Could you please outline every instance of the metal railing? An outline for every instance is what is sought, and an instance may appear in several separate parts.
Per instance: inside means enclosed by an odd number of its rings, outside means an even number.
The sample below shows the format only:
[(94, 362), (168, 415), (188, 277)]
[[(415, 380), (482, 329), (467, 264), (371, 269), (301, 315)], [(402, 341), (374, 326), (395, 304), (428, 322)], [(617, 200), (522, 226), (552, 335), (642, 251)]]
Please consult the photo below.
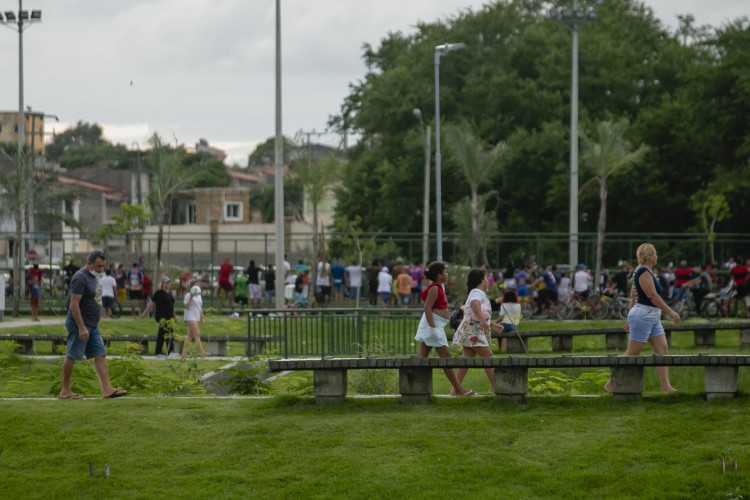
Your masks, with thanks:
[(293, 356), (386, 355), (404, 355), (416, 353), (417, 348), (414, 339), (423, 309), (407, 309), (368, 308), (364, 309), (297, 309), (267, 310), (248, 315), (248, 355), (255, 355), (263, 352), (288, 357)]

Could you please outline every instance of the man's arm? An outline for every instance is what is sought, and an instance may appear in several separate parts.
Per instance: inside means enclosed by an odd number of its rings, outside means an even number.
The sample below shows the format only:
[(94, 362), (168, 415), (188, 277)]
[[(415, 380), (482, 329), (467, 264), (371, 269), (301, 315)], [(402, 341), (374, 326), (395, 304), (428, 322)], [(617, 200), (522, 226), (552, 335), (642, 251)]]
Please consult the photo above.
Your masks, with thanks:
[(80, 294), (71, 293), (70, 310), (72, 316), (78, 327), (79, 331), (79, 338), (84, 341), (87, 341), (89, 337), (89, 332), (82, 319), (80, 307), (80, 302), (82, 295)]

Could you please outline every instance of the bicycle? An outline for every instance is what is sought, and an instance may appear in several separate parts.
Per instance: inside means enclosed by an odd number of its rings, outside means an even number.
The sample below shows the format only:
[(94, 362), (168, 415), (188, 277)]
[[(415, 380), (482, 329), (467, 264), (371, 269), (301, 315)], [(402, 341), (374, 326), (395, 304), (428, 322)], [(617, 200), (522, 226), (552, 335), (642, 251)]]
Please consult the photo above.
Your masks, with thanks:
[(595, 297), (585, 297), (581, 295), (573, 294), (570, 301), (570, 310), (568, 314), (568, 319), (591, 319), (600, 320), (604, 319), (610, 314), (606, 296), (602, 295)]

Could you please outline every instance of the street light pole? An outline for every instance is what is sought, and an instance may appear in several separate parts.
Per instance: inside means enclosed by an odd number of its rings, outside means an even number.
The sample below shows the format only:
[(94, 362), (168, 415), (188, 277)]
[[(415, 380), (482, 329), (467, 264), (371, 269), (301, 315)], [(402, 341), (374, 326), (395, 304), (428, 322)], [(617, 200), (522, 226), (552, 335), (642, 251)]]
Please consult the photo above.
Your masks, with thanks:
[(423, 213), (423, 236), (422, 263), (428, 265), (429, 245), (429, 204), (430, 182), (430, 156), (431, 148), (430, 144), (431, 140), (430, 127), (425, 128), (422, 113), (420, 109), (416, 108), (413, 111), (414, 116), (418, 118), (420, 125), (422, 136), (424, 159), (424, 190)]
[(19, 159), (22, 150), (25, 144), (25, 124), (24, 101), (24, 85), (23, 54), (23, 32), (26, 26), (41, 21), (42, 10), (32, 10), (30, 16), (28, 11), (23, 10), (22, 0), (19, 0), (19, 9), (17, 13), (10, 11), (5, 11), (4, 16), (0, 13), (0, 23), (10, 28), (18, 31), (19, 41), (19, 112), (18, 135), (18, 151)]
[(284, 207), (283, 145), (282, 124), (281, 64), (281, 13), (280, 0), (276, 0), (276, 24), (275, 93), (275, 146), (274, 150), (275, 194), (275, 219), (276, 241), (275, 265), (276, 287), (276, 309), (283, 309), (285, 305), (285, 284), (286, 274), (284, 262), (285, 248)]
[(570, 194), (569, 217), (570, 232), (569, 237), (569, 260), (570, 268), (574, 270), (579, 260), (578, 255), (579, 237), (578, 224), (579, 220), (578, 211), (578, 110), (579, 103), (578, 92), (578, 34), (579, 26), (587, 23), (596, 21), (596, 13), (590, 9), (586, 11), (579, 9), (577, 0), (573, 0), (573, 7), (572, 12), (566, 8), (559, 9), (551, 9), (549, 14), (551, 19), (558, 20), (570, 25), (572, 36), (572, 43), (571, 94), (570, 137)]
[(435, 83), (436, 149), (435, 157), (436, 163), (436, 224), (437, 246), (437, 261), (443, 261), (442, 234), (442, 218), (441, 189), (441, 152), (440, 129), (440, 109), (439, 86), (439, 72), (440, 58), (451, 51), (461, 49), (466, 46), (462, 43), (452, 43), (440, 45), (435, 47), (434, 63), (435, 73)]

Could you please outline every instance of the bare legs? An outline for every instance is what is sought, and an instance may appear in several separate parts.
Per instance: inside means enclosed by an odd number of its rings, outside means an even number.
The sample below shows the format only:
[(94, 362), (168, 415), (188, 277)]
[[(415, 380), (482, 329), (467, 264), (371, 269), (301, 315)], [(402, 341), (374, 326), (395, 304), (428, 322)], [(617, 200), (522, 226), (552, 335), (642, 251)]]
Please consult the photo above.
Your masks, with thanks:
[[(678, 392), (678, 390), (672, 387), (669, 380), (668, 367), (664, 366), (660, 366), (655, 368), (659, 377), (662, 392), (666, 394)], [(668, 346), (665, 335), (660, 335), (655, 337), (651, 337), (648, 341), (655, 353), (664, 355), (668, 354)], [(623, 356), (639, 356), (643, 348), (644, 343), (630, 340)], [(612, 393), (612, 381), (611, 377), (604, 386), (605, 391)]]
[[(111, 384), (108, 372), (108, 367), (105, 356), (96, 356), (94, 359), (94, 367), (99, 379), (102, 390), (102, 396), (107, 397), (113, 394), (116, 390)], [(74, 394), (71, 389), (71, 380), (75, 362), (74, 358), (65, 357), (62, 368), (62, 384), (60, 394), (60, 398), (68, 398)]]
[[(462, 387), (456, 375), (456, 372), (451, 368), (444, 368), (443, 371), (453, 387), (452, 393), (457, 395), (464, 396), (471, 394), (473, 395), (473, 391), (468, 390)], [(432, 347), (428, 346), (422, 341), (419, 346), (418, 355), (421, 357), (428, 357)], [(443, 346), (441, 347), (435, 347), (436, 351), (441, 358), (450, 357), (450, 352), (447, 346)]]
[(196, 345), (201, 356), (201, 357), (205, 357), (206, 353), (203, 347), (201, 342), (200, 333), (197, 322), (193, 320), (186, 321), (188, 328), (188, 332), (186, 336), (181, 356), (182, 355), (183, 358), (187, 357), (190, 343), (190, 339), (195, 340)]
[[(471, 347), (463, 346), (463, 356), (466, 358), (474, 358), (477, 354), (483, 358), (491, 358), (493, 355), (491, 348), (486, 346)], [(491, 387), (494, 391), (494, 368), (489, 367), (485, 369)], [(469, 368), (459, 368), (457, 371), (457, 378), (460, 384), (462, 383)]]

